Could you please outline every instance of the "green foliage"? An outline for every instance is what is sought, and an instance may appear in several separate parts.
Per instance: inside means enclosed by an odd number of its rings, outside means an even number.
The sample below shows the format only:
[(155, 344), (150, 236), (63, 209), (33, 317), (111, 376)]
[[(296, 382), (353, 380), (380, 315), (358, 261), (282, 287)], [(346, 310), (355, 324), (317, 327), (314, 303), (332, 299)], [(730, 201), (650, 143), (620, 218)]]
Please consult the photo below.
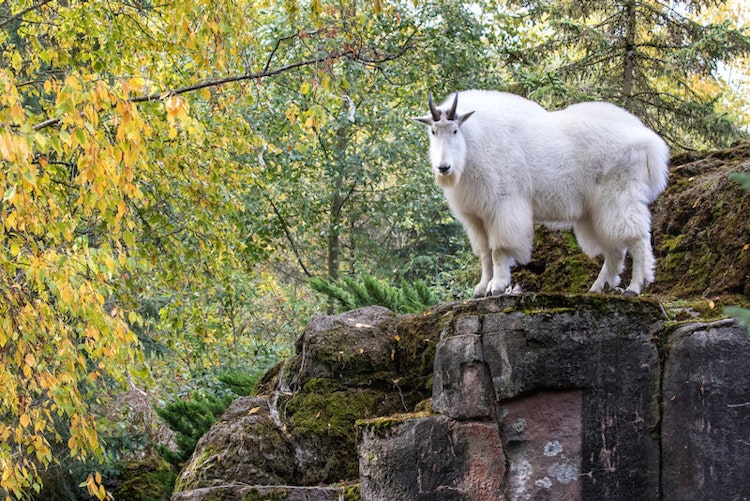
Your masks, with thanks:
[(167, 423), (170, 428), (176, 432), (176, 442), (179, 450), (176, 454), (167, 450), (161, 451), (166, 459), (173, 463), (178, 464), (188, 459), (194, 450), (198, 440), (208, 431), (232, 401), (232, 397), (227, 395), (218, 396), (202, 393), (196, 393), (186, 400), (177, 400), (169, 403), (164, 407), (156, 409), (157, 414)]
[(513, 78), (512, 88), (554, 108), (584, 100), (606, 100), (624, 106), (665, 137), (670, 144), (682, 148), (694, 148), (708, 145), (725, 147), (744, 134), (721, 100), (732, 93), (715, 77), (721, 64), (750, 53), (750, 39), (747, 29), (733, 25), (726, 17), (712, 22), (695, 14), (724, 3), (702, 0), (668, 3), (651, 0), (638, 2), (632, 0), (571, 2), (563, 0), (522, 2), (525, 8), (518, 8), (520, 2), (509, 0), (501, 3), (506, 7), (500, 10), (501, 22), (511, 27), (503, 32), (499, 46)]
[(736, 318), (739, 322), (750, 330), (750, 309), (746, 309), (733, 306), (728, 306), (723, 308), (725, 314)]
[(731, 180), (736, 182), (742, 185), (745, 190), (750, 191), (750, 174), (742, 173), (735, 172), (730, 174), (729, 177)]
[(58, 462), (52, 465), (42, 473), (42, 485), (40, 491), (29, 498), (38, 501), (46, 501), (50, 500), (61, 501), (76, 501), (81, 499), (80, 485), (85, 482), (88, 477), (98, 472), (105, 478), (116, 478), (121, 474), (122, 466), (118, 461), (114, 461), (109, 457), (101, 461), (95, 460), (85, 461), (67, 456), (62, 448), (58, 446), (54, 452), (58, 454)]
[(321, 277), (314, 277), (309, 281), (311, 288), (324, 295), (330, 300), (337, 302), (340, 308), (344, 311), (375, 305), (383, 306), (395, 312), (402, 313), (415, 313), (420, 312), (436, 304), (438, 300), (436, 296), (423, 281), (408, 282), (403, 279), (399, 287), (391, 285), (372, 276), (365, 275), (357, 278), (345, 277), (336, 281), (328, 280)]
[(234, 372), (227, 372), (220, 374), (217, 378), (220, 382), (224, 383), (232, 392), (239, 396), (248, 396), (252, 394), (255, 386), (258, 381), (263, 374), (263, 369), (261, 369), (252, 374), (248, 374), (236, 371)]

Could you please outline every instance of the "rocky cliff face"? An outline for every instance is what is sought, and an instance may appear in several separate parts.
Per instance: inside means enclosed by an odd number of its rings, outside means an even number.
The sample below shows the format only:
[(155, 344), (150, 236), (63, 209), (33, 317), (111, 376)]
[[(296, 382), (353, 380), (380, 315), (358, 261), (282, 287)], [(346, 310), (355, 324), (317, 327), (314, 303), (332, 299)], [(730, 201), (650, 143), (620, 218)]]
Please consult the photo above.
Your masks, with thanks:
[[(174, 500), (448, 500), (750, 500), (750, 334), (730, 320), (698, 324), (696, 318), (721, 318), (721, 304), (747, 304), (750, 291), (750, 194), (729, 179), (730, 172), (750, 172), (750, 142), (722, 151), (673, 157), (668, 188), (653, 206), (654, 249), (657, 259), (656, 281), (646, 292), (659, 294), (659, 302), (610, 296), (520, 295), (441, 305), (420, 315), (400, 317), (381, 307), (313, 319), (297, 342), (296, 356), (273, 369), (263, 380), (258, 396), (238, 399), (202, 440), (179, 478)], [(579, 252), (571, 233), (537, 230), (533, 261), (513, 274), (526, 291), (584, 293), (593, 281), (600, 265)]]
[(519, 295), (443, 305), (417, 316), (400, 317), (378, 307), (315, 319), (298, 340), (297, 355), (272, 371), (263, 382), (264, 396), (238, 399), (201, 442), (180, 478), (174, 500), (202, 499), (377, 500), (504, 500), (539, 499), (562, 500), (699, 500), (750, 499), (750, 364), (746, 363), (750, 342), (748, 332), (731, 321), (669, 325), (659, 303), (611, 296)]

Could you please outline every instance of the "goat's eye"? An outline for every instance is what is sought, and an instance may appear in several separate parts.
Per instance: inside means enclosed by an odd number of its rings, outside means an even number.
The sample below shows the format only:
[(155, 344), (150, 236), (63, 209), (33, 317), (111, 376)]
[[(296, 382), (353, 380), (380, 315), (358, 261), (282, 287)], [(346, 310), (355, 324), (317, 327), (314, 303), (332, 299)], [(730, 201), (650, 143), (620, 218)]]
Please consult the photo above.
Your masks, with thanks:
[(454, 130), (453, 133), (454, 135), (457, 134), (457, 130)]
[(432, 135), (435, 135), (435, 130), (431, 129), (430, 131)]

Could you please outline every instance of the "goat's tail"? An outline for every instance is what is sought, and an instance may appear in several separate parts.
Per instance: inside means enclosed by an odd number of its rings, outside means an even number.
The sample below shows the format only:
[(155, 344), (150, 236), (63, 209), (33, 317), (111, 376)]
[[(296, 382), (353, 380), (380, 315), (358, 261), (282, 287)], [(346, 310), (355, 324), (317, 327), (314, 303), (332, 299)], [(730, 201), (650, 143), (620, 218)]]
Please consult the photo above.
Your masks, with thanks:
[(663, 139), (654, 133), (652, 133), (645, 144), (646, 162), (646, 172), (647, 176), (646, 181), (647, 184), (646, 189), (647, 202), (650, 203), (666, 188), (668, 177), (670, 152), (668, 146)]

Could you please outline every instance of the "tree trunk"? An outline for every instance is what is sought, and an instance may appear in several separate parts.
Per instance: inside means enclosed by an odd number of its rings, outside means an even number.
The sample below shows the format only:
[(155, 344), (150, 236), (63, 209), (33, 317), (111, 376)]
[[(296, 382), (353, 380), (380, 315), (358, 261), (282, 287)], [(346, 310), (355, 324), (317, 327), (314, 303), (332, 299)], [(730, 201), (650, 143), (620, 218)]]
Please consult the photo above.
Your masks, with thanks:
[(623, 81), (622, 92), (626, 106), (630, 102), (633, 92), (636, 52), (636, 30), (637, 26), (636, 11), (636, 5), (634, 1), (629, 1), (626, 5), (626, 36), (624, 48)]
[(328, 276), (333, 280), (339, 279), (340, 263), (339, 259), (340, 251), (340, 236), (341, 210), (343, 206), (343, 200), (341, 190), (343, 183), (343, 175), (338, 172), (336, 182), (336, 190), (333, 196), (329, 221), (327, 249), (327, 260)]
[(349, 140), (348, 133), (350, 122), (346, 121), (341, 124), (336, 133), (336, 142), (332, 160), (335, 164), (333, 184), (334, 188), (331, 201), (328, 230), (327, 248), (327, 259), (328, 275), (330, 279), (335, 280), (339, 279), (340, 263), (340, 237), (343, 207), (346, 201), (344, 190), (344, 180), (346, 169), (346, 148)]

